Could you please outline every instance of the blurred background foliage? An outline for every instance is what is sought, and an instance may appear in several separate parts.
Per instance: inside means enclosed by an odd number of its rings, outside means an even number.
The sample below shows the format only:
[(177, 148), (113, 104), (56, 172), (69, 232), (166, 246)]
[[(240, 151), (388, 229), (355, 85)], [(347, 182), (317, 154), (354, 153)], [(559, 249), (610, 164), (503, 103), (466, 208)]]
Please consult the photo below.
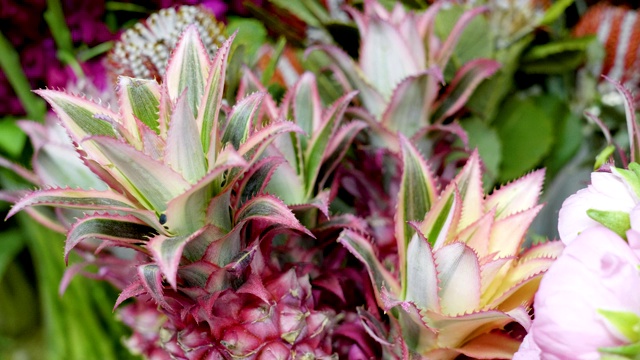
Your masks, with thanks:
[[(463, 64), (473, 59), (486, 58), (497, 60), (502, 65), (497, 73), (478, 87), (463, 110), (453, 116), (467, 132), (469, 147), (478, 147), (486, 168), (485, 186), (490, 189), (540, 167), (547, 168), (546, 209), (537, 217), (534, 236), (556, 237), (557, 212), (564, 198), (586, 184), (595, 158), (609, 143), (600, 126), (584, 117), (585, 110), (599, 116), (616, 144), (623, 148), (628, 145), (620, 103), (603, 87), (600, 75), (610, 73), (593, 70), (593, 64), (605, 64), (618, 45), (597, 40), (598, 22), (589, 31), (578, 31), (578, 24), (598, 2), (581, 0), (535, 1), (467, 1), (452, 2), (438, 13), (435, 31), (442, 36), (449, 34), (467, 7), (485, 4), (490, 11), (473, 19), (463, 33), (443, 74), (447, 83)], [(301, 62), (303, 68), (326, 74), (327, 60), (318, 51), (304, 57), (301, 49), (317, 39), (337, 45), (354, 58), (358, 56), (360, 41), (356, 25), (345, 12), (318, 0), (212, 1), (168, 1), (0, 0), (0, 166), (7, 166), (8, 160), (28, 167), (33, 150), (16, 123), (19, 119), (44, 120), (47, 110), (44, 101), (33, 94), (30, 89), (66, 87), (69, 82), (88, 79), (100, 90), (109, 86), (102, 61), (120, 32), (158, 9), (185, 4), (200, 4), (207, 7), (227, 23), (228, 34), (239, 29), (229, 69), (228, 87), (238, 87), (240, 66), (259, 67), (262, 81), (277, 99), (287, 88), (275, 79), (277, 59), (292, 56)], [(111, 311), (117, 292), (107, 284), (80, 277), (74, 279), (62, 296), (58, 287), (66, 268), (63, 261), (63, 236), (39, 225), (22, 213), (0, 227), (0, 357), (10, 359), (121, 359), (133, 358), (120, 342), (127, 332)], [(329, 77), (318, 78), (322, 97), (328, 102), (338, 97), (343, 90)], [(0, 168), (0, 186), (4, 189), (18, 189), (28, 186), (8, 170)], [(262, 63), (259, 44), (272, 41), (271, 62)], [(406, 7), (422, 11), (431, 4), (425, 0), (402, 0)], [(633, 12), (637, 3), (630, 1), (607, 2)], [(4, 218), (10, 205), (0, 201), (0, 215)], [(640, 31), (634, 31), (630, 42), (640, 43)], [(362, 1), (344, 1), (355, 8), (361, 7)], [(637, 62), (632, 62), (631, 72), (640, 72)], [(383, 4), (391, 8), (395, 1), (383, 0)], [(500, 8), (498, 2), (515, 5)]]

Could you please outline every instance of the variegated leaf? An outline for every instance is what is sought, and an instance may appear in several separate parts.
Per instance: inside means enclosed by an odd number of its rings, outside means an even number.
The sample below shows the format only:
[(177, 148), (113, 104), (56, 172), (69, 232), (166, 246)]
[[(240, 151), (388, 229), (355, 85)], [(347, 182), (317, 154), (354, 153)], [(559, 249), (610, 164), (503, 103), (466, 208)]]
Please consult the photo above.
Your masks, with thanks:
[(203, 176), (205, 175), (207, 167), (205, 156), (202, 147), (195, 118), (187, 103), (187, 92), (185, 91), (178, 99), (172, 113), (164, 153), (164, 162), (170, 166), (179, 173), (189, 182), (193, 184)]
[(482, 170), (478, 151), (475, 149), (463, 168), (454, 180), (456, 184), (462, 200), (462, 213), (458, 224), (456, 233), (462, 230), (482, 217), (484, 213), (484, 196), (482, 180)]
[(218, 142), (219, 118), (219, 114), (221, 109), (227, 64), (231, 44), (236, 36), (234, 32), (220, 47), (216, 53), (211, 66), (204, 91), (204, 95), (200, 101), (197, 119), (197, 127), (201, 137), (202, 147), (206, 155), (211, 152), (214, 156), (207, 156), (210, 162), (215, 162), (215, 145), (210, 149), (210, 144), (215, 144)]
[(131, 215), (124, 216), (104, 214), (106, 215), (94, 215), (83, 218), (76, 222), (68, 232), (64, 250), (65, 262), (68, 262), (68, 258), (70, 251), (82, 241), (91, 238), (134, 244), (141, 243), (145, 241), (154, 233), (154, 229)]
[(315, 131), (307, 149), (304, 155), (305, 171), (305, 185), (307, 198), (311, 198), (314, 192), (316, 182), (323, 160), (328, 153), (328, 145), (339, 124), (341, 121), (347, 106), (356, 94), (354, 91), (336, 100), (329, 110), (325, 114), (319, 129)]
[[(34, 92), (44, 98), (53, 108), (71, 138), (75, 143), (79, 144), (87, 137), (96, 135), (116, 137), (116, 132), (111, 124), (103, 119), (96, 118), (96, 115), (104, 115), (104, 118), (117, 119), (117, 114), (101, 106), (81, 97), (70, 95), (64, 92), (52, 90), (37, 90)], [(86, 144), (83, 148), (92, 158), (100, 163), (106, 162), (105, 156), (97, 149), (89, 144)]]
[(288, 132), (301, 134), (303, 132), (300, 127), (293, 123), (288, 121), (276, 121), (278, 122), (273, 122), (266, 126), (252, 133), (246, 141), (242, 143), (238, 151), (239, 154), (248, 159), (255, 159), (261, 155), (269, 144), (275, 139), (277, 135), (283, 134)]
[(83, 143), (92, 143), (102, 152), (106, 155), (113, 167), (111, 171), (117, 176), (123, 179), (122, 183), (139, 201), (147, 207), (160, 213), (164, 212), (169, 201), (186, 190), (190, 185), (182, 176), (164, 164), (153, 159), (130, 146), (114, 139), (102, 136), (96, 136), (88, 139)]
[(489, 242), (489, 253), (496, 253), (500, 257), (518, 255), (527, 231), (537, 214), (542, 209), (543, 205), (539, 205), (530, 209), (496, 220), (493, 225)]
[(274, 172), (280, 164), (284, 163), (284, 159), (280, 157), (265, 157), (248, 169), (243, 176), (236, 190), (237, 196), (236, 208), (248, 200), (253, 196), (264, 192), (265, 187), (267, 186)]
[(404, 136), (400, 135), (400, 140), (403, 168), (400, 186), (396, 208), (395, 223), (395, 234), (397, 243), (399, 258), (399, 264), (402, 284), (406, 284), (406, 249), (415, 231), (408, 222), (413, 221), (422, 220), (436, 199), (436, 189), (434, 179), (427, 165), (417, 150)]
[(324, 159), (322, 161), (321, 173), (325, 174), (318, 184), (320, 189), (324, 188), (327, 182), (329, 177), (338, 166), (343, 159), (354, 139), (368, 125), (363, 121), (353, 120), (338, 129), (330, 139)]
[(475, 59), (468, 62), (459, 69), (451, 83), (447, 88), (446, 93), (442, 95), (442, 101), (433, 116), (434, 122), (441, 123), (446, 118), (453, 115), (463, 107), (481, 82), (495, 73), (501, 66), (499, 62), (489, 59)]
[(39, 190), (30, 193), (15, 204), (9, 212), (7, 218), (11, 217), (25, 208), (31, 206), (51, 206), (74, 209), (92, 210), (128, 211), (136, 209), (136, 205), (125, 197), (110, 190), (104, 191), (77, 189), (59, 188)]
[(480, 267), (477, 256), (471, 248), (460, 242), (455, 242), (438, 249), (435, 253), (435, 262), (437, 268), (440, 288), (439, 292), (441, 309), (443, 314), (456, 315), (470, 312), (479, 308), (481, 292)]
[(240, 224), (252, 220), (296, 230), (306, 234), (309, 236), (314, 237), (312, 233), (302, 225), (287, 206), (280, 200), (272, 195), (260, 195), (252, 198), (243, 205), (236, 213), (234, 217), (234, 224)]
[(421, 223), (419, 229), (436, 251), (443, 246), (450, 240), (454, 238), (461, 211), (461, 202), (459, 193), (455, 182), (452, 182), (440, 196), (438, 200), (433, 204)]
[(510, 216), (510, 215), (533, 207), (537, 205), (538, 199), (543, 185), (545, 173), (545, 169), (540, 169), (501, 187), (485, 199), (484, 206), (486, 212), (496, 208), (496, 219), (501, 219)]
[(155, 236), (148, 243), (147, 248), (151, 251), (156, 263), (170, 285), (175, 290), (177, 290), (177, 271), (183, 252), (185, 245), (201, 234), (204, 229), (200, 229), (199, 231), (189, 235), (181, 235), (173, 237), (169, 237), (162, 235)]
[(121, 292), (116, 300), (113, 310), (114, 312), (122, 302), (130, 298), (139, 296), (143, 294), (147, 291), (140, 280), (141, 279), (136, 279), (130, 284)]
[(138, 276), (144, 288), (151, 297), (155, 300), (157, 304), (161, 306), (167, 310), (171, 311), (171, 307), (166, 301), (163, 295), (163, 290), (161, 274), (159, 267), (155, 264), (144, 264), (137, 267)]
[(435, 64), (444, 70), (463, 32), (470, 22), (477, 16), (488, 10), (488, 7), (480, 6), (467, 11), (456, 21), (455, 25), (449, 34), (447, 38), (437, 50), (436, 52), (434, 47), (429, 49), (435, 53)]
[[(304, 132), (310, 136), (314, 131), (320, 127), (322, 118), (322, 105), (314, 75), (306, 71), (300, 78), (293, 89), (293, 95), (292, 104), (294, 118), (294, 122), (301, 127)], [(300, 139), (303, 152), (306, 148), (307, 140), (303, 135)]]
[(369, 240), (365, 238), (361, 235), (351, 230), (346, 229), (341, 233), (337, 241), (347, 248), (348, 251), (364, 264), (368, 271), (371, 280), (374, 286), (374, 290), (378, 304), (383, 309), (384, 305), (381, 295), (382, 288), (397, 297), (400, 297), (401, 289), (400, 285), (391, 273), (381, 264), (377, 258), (374, 250)]
[(175, 102), (185, 89), (187, 90), (187, 103), (193, 113), (194, 117), (198, 114), (198, 107), (204, 94), (205, 84), (209, 76), (210, 62), (206, 49), (202, 43), (196, 25), (192, 24), (187, 27), (182, 34), (169, 60), (164, 79), (170, 99)]
[(247, 97), (234, 106), (229, 116), (220, 142), (224, 145), (230, 143), (235, 149), (239, 149), (242, 144), (248, 139), (251, 128), (254, 124), (254, 118), (265, 95), (262, 93), (256, 93)]
[(117, 89), (120, 112), (124, 127), (137, 139), (141, 142), (141, 137), (140, 130), (137, 125), (137, 119), (157, 133), (159, 133), (158, 121), (159, 119), (159, 109), (161, 92), (160, 86), (155, 80), (137, 79), (124, 76), (118, 77), (118, 85)]
[(498, 329), (502, 328), (507, 324), (515, 320), (507, 314), (497, 310), (488, 310), (464, 314), (454, 315), (450, 316), (430, 311), (423, 313), (424, 318), (428, 325), (433, 328), (439, 330), (438, 339), (438, 344), (442, 347), (450, 347), (452, 348), (459, 347), (463, 342), (471, 340), (471, 335), (479, 335), (477, 330), (486, 329)]
[(438, 294), (439, 290), (439, 281), (434, 256), (431, 248), (427, 240), (418, 232), (415, 233), (409, 244), (407, 254), (407, 283), (405, 287), (406, 291), (405, 300), (415, 303), (420, 309), (428, 309), (439, 312), (440, 310), (440, 302)]

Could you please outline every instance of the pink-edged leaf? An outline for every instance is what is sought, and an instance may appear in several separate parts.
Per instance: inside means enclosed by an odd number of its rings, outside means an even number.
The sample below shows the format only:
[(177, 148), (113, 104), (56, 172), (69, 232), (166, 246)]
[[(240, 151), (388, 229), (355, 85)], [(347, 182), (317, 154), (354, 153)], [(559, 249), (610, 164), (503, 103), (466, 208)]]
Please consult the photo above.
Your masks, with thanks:
[(252, 197), (258, 194), (263, 193), (265, 188), (268, 184), (270, 179), (277, 167), (285, 161), (282, 157), (265, 157), (253, 165), (244, 173), (243, 177), (239, 182), (238, 187), (236, 190), (237, 196), (236, 207), (238, 207)]
[[(203, 259), (216, 265), (223, 267), (230, 263), (236, 255), (240, 253), (242, 244), (242, 240), (240, 236), (240, 233), (243, 228), (242, 223), (233, 228), (233, 230), (221, 237), (212, 236), (212, 241), (206, 250)], [(208, 282), (207, 286), (208, 290), (210, 285)]]
[(307, 52), (319, 49), (325, 52), (342, 71), (344, 76), (348, 78), (349, 82), (359, 91), (359, 97), (362, 101), (365, 107), (375, 118), (379, 119), (384, 111), (388, 102), (379, 91), (370, 84), (352, 58), (339, 48), (334, 46), (320, 46), (310, 48)]
[(136, 279), (123, 290), (119, 295), (116, 301), (114, 306), (113, 311), (124, 301), (130, 298), (139, 296), (143, 294), (147, 291), (140, 280), (141, 279)]
[(484, 206), (486, 212), (494, 208), (496, 209), (496, 219), (504, 218), (520, 211), (532, 208), (536, 205), (543, 185), (545, 173), (545, 169), (540, 169), (518, 179), (507, 185), (502, 186), (500, 189), (494, 191), (491, 195), (486, 198)]
[(145, 264), (138, 266), (137, 270), (139, 279), (147, 293), (155, 300), (157, 304), (161, 306), (167, 310), (171, 311), (171, 308), (164, 297), (162, 283), (161, 272), (158, 266), (154, 264)]
[(447, 88), (447, 91), (442, 95), (440, 104), (433, 117), (436, 123), (441, 123), (446, 118), (454, 114), (463, 107), (480, 83), (485, 79), (491, 76), (500, 68), (501, 64), (495, 60), (489, 59), (475, 59), (468, 62), (459, 69), (451, 83)]
[(136, 209), (136, 205), (125, 197), (110, 190), (104, 191), (63, 188), (54, 188), (34, 191), (29, 193), (19, 201), (17, 201), (9, 212), (7, 218), (11, 217), (25, 208), (31, 206), (52, 206), (66, 208), (86, 210), (130, 211)]
[(457, 350), (458, 352), (466, 357), (474, 359), (509, 359), (513, 357), (514, 353), (518, 351), (522, 342), (505, 333), (499, 332), (489, 332), (480, 335), (468, 342)]
[[(441, 68), (445, 68), (463, 32), (470, 22), (477, 16), (488, 10), (488, 7), (480, 6), (467, 11), (456, 21), (455, 25), (449, 34), (446, 40), (441, 45), (436, 53), (435, 62)], [(435, 49), (430, 47), (430, 49), (436, 50)]]
[(179, 173), (189, 182), (193, 184), (200, 178), (205, 175), (207, 166), (195, 118), (187, 103), (186, 89), (178, 99), (175, 106), (172, 111), (164, 153), (164, 162), (170, 166)]
[(497, 274), (505, 273), (512, 264), (515, 258), (516, 257), (503, 257), (491, 260), (481, 265), (481, 305), (486, 305), (486, 302), (490, 300), (490, 294), (492, 294), (496, 291), (493, 290), (489, 293), (489, 287), (493, 285), (495, 287), (496, 282), (501, 282), (504, 278)]
[(625, 112), (627, 125), (627, 129), (629, 137), (631, 162), (640, 162), (640, 130), (636, 121), (635, 108), (634, 106), (635, 102), (631, 93), (618, 81), (612, 79), (606, 76), (602, 76), (608, 81), (613, 84), (622, 97), (624, 101)]
[(407, 279), (405, 300), (415, 303), (420, 309), (428, 309), (439, 312), (440, 310), (440, 300), (438, 295), (439, 289), (439, 282), (434, 255), (428, 241), (418, 232), (416, 232), (409, 244), (407, 252)]
[(439, 294), (442, 313), (451, 315), (455, 315), (469, 312), (478, 309), (480, 302), (481, 291), (480, 268), (477, 256), (472, 249), (463, 243), (459, 242), (453, 242), (439, 249), (435, 253), (435, 260), (437, 268), (440, 288)]
[[(287, 161), (281, 164), (274, 173), (267, 187), (267, 192), (278, 195), (284, 202), (290, 205), (303, 203), (309, 200), (306, 196), (303, 180), (296, 167), (298, 163), (294, 158), (295, 163), (290, 163), (291, 158), (287, 158)], [(280, 143), (291, 144), (291, 137), (284, 136), (277, 139), (275, 145), (266, 149), (266, 154), (274, 156), (284, 156), (280, 151), (282, 147)]]
[(49, 142), (34, 151), (32, 162), (33, 168), (41, 184), (49, 186), (68, 187), (77, 187), (85, 189), (107, 190), (108, 186), (97, 175), (90, 170), (79, 156), (78, 151), (70, 144), (62, 144)]
[(117, 215), (103, 214), (105, 215), (94, 215), (88, 216), (76, 222), (69, 231), (65, 244), (64, 254), (65, 260), (68, 264), (68, 258), (70, 251), (82, 241), (86, 239), (94, 238), (118, 242), (123, 242), (136, 244), (145, 242), (154, 232), (155, 230), (132, 215), (121, 216)]
[(179, 267), (178, 274), (188, 287), (192, 287), (203, 288), (206, 286), (208, 278), (213, 274), (219, 272), (221, 268), (211, 263), (204, 261), (199, 261)]
[(185, 245), (199, 236), (205, 229), (201, 229), (198, 231), (189, 235), (170, 237), (159, 235), (154, 237), (148, 242), (147, 247), (151, 252), (161, 271), (173, 289), (177, 291), (177, 274), (178, 268), (183, 252)]
[(143, 152), (155, 160), (161, 160), (163, 156), (164, 152), (165, 144), (165, 140), (153, 130), (143, 123), (140, 120), (136, 119), (137, 124), (140, 131), (140, 135), (142, 143)]
[(415, 50), (410, 47), (406, 39), (400, 32), (398, 27), (377, 16), (368, 17), (367, 29), (361, 29), (360, 65), (365, 76), (382, 95), (386, 100), (391, 97), (393, 90), (402, 79), (416, 74), (425, 67), (424, 57), (418, 59)]
[(482, 168), (478, 151), (475, 149), (463, 168), (454, 180), (456, 184), (462, 200), (462, 211), (460, 219), (458, 223), (456, 233), (462, 230), (482, 217), (484, 213), (484, 196), (482, 180)]
[(272, 195), (260, 195), (252, 198), (243, 205), (236, 213), (234, 217), (234, 223), (238, 224), (253, 220), (274, 225), (278, 225), (287, 228), (297, 230), (310, 236), (314, 237), (309, 230), (304, 227), (296, 218), (289, 208), (279, 199)]
[(374, 250), (369, 240), (356, 232), (347, 229), (341, 233), (337, 241), (347, 248), (348, 251), (364, 264), (368, 271), (374, 290), (378, 304), (383, 309), (384, 305), (381, 295), (382, 288), (399, 298), (401, 291), (400, 285), (394, 277), (380, 262), (377, 258)]
[(236, 96), (236, 100), (239, 101), (249, 95), (256, 92), (267, 94), (263, 100), (263, 104), (262, 109), (265, 113), (266, 117), (270, 120), (281, 118), (276, 102), (269, 93), (269, 91), (261, 82), (261, 81), (248, 66), (242, 66), (242, 75)]
[(484, 215), (474, 223), (468, 226), (459, 232), (456, 238), (457, 240), (465, 243), (473, 249), (474, 249), (480, 258), (482, 258), (489, 255), (489, 241), (495, 217), (495, 209)]
[(438, 330), (438, 344), (442, 347), (450, 347), (454, 348), (458, 347), (463, 343), (472, 339), (474, 335), (479, 335), (488, 329), (501, 329), (507, 324), (515, 320), (507, 314), (497, 310), (487, 310), (463, 314), (451, 315), (451, 316), (429, 311), (423, 314), (425, 320), (430, 327)]
[(524, 240), (527, 230), (534, 219), (543, 206), (539, 205), (530, 209), (517, 213), (511, 215), (505, 218), (497, 219), (494, 223), (489, 241), (489, 253), (495, 252), (500, 256), (511, 256), (516, 255), (520, 252), (520, 248)]
[[(119, 117), (114, 112), (93, 102), (78, 96), (74, 96), (61, 91), (49, 90), (38, 90), (34, 92), (44, 98), (53, 108), (71, 138), (75, 143), (80, 144), (84, 138), (89, 136), (100, 135), (112, 137), (116, 138), (116, 132), (113, 127), (109, 122), (102, 119), (96, 118), (96, 115), (103, 115), (107, 118), (116, 119)], [(105, 157), (96, 148), (91, 146), (91, 144), (87, 144), (84, 149), (93, 159), (101, 163), (106, 161)]]
[[(190, 234), (203, 226), (206, 221), (206, 210), (213, 195), (210, 185), (216, 181), (220, 181), (225, 173), (230, 169), (241, 166), (241, 164), (230, 164), (228, 165), (222, 165), (214, 168), (206, 175), (183, 193), (170, 200), (167, 206), (166, 213), (166, 226), (173, 232), (177, 234)], [(223, 204), (228, 207), (230, 203)]]
[[(203, 92), (203, 96), (200, 101), (198, 115), (196, 121), (198, 130), (201, 137), (202, 146), (204, 153), (209, 154), (210, 144), (215, 144), (218, 142), (219, 119), (219, 115), (221, 108), (226, 72), (228, 58), (231, 44), (235, 37), (235, 32), (219, 47), (215, 54)], [(209, 160), (213, 161), (214, 157)], [(215, 145), (213, 147), (215, 152)]]
[(265, 150), (273, 141), (277, 135), (289, 132), (301, 134), (303, 132), (300, 127), (293, 123), (288, 121), (276, 121), (278, 122), (273, 122), (257, 131), (253, 132), (246, 141), (242, 144), (238, 150), (238, 153), (246, 158), (250, 158), (253, 159), (261, 155)]
[(434, 68), (406, 78), (401, 81), (394, 90), (390, 100), (389, 105), (382, 116), (381, 122), (385, 127), (394, 132), (398, 131), (407, 137), (411, 137), (422, 128), (428, 125), (430, 116), (432, 111), (433, 102), (438, 94), (434, 91), (428, 92), (432, 89), (437, 90), (436, 84), (442, 81), (442, 74), (440, 69)]
[(15, 173), (24, 179), (34, 184), (39, 185), (41, 184), (40, 180), (36, 174), (17, 164), (12, 162), (5, 158), (0, 156), (0, 166), (8, 169)]
[(330, 190), (326, 190), (321, 192), (315, 197), (304, 204), (290, 204), (289, 207), (294, 211), (298, 212), (303, 211), (307, 211), (311, 209), (316, 209), (320, 211), (325, 217), (329, 218), (329, 212), (330, 194), (331, 196)]
[(164, 79), (170, 99), (174, 102), (187, 88), (187, 103), (195, 116), (204, 93), (205, 85), (209, 74), (210, 66), (210, 61), (206, 49), (202, 43), (196, 25), (190, 24), (183, 32), (169, 60)]
[(334, 102), (324, 115), (320, 126), (314, 133), (304, 154), (305, 174), (304, 179), (307, 198), (310, 198), (314, 192), (317, 178), (323, 161), (328, 153), (328, 145), (344, 115), (347, 106), (356, 94), (354, 91), (343, 96)]
[(430, 245), (437, 250), (454, 238), (461, 212), (461, 204), (460, 195), (458, 191), (456, 182), (451, 182), (437, 201), (432, 206), (419, 226), (419, 230), (424, 234)]
[(112, 171), (124, 180), (124, 185), (139, 201), (157, 212), (164, 212), (169, 201), (186, 190), (189, 186), (188, 182), (179, 174), (166, 165), (150, 157), (127, 144), (118, 141), (114, 139), (102, 136), (96, 136), (88, 139), (83, 143), (92, 143), (104, 153), (113, 165)]
[(403, 135), (400, 135), (400, 140), (403, 168), (400, 186), (396, 208), (395, 223), (395, 235), (397, 243), (399, 259), (399, 265), (401, 277), (401, 283), (406, 285), (406, 249), (415, 231), (408, 222), (413, 221), (422, 220), (436, 199), (436, 188), (435, 181), (427, 165), (418, 151)]
[(264, 93), (255, 93), (245, 98), (235, 105), (229, 115), (221, 140), (221, 144), (224, 145), (230, 143), (235, 149), (239, 149), (241, 145), (248, 139), (253, 122), (255, 116), (265, 95)]
[[(322, 105), (316, 82), (315, 76), (311, 73), (305, 72), (296, 83), (293, 89), (293, 95), (292, 104), (294, 118), (294, 122), (301, 127), (303, 131), (310, 135), (321, 126), (322, 114)], [(306, 149), (306, 139), (301, 136), (302, 150)]]
[(367, 125), (364, 121), (354, 120), (338, 129), (330, 139), (325, 156), (323, 160), (322, 171), (325, 174), (319, 183), (319, 188), (324, 188), (327, 181), (332, 172), (335, 170), (343, 159), (351, 144), (360, 131), (366, 128)]
[(138, 120), (157, 133), (159, 133), (158, 125), (160, 100), (161, 94), (160, 86), (155, 80), (137, 79), (124, 76), (118, 77), (118, 85), (117, 89), (118, 97), (118, 104), (124, 127), (139, 141), (141, 140), (140, 131), (137, 124)]

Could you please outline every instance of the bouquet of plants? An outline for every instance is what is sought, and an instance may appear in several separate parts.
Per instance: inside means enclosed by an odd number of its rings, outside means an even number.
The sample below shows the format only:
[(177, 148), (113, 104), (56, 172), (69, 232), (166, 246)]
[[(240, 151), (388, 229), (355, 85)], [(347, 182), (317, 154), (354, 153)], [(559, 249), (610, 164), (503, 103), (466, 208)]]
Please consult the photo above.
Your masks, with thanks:
[[(65, 236), (42, 261), (68, 264), (63, 277), (47, 279), (64, 294), (82, 281), (101, 285), (103, 316), (111, 331), (94, 332), (97, 343), (114, 336), (128, 352), (103, 342), (100, 358), (135, 356), (151, 359), (630, 359), (640, 357), (640, 213), (640, 138), (632, 94), (626, 88), (634, 79), (614, 77), (600, 86), (590, 64), (598, 60), (598, 38), (562, 27), (572, 2), (427, 2), (384, 3), (373, 0), (339, 3), (304, 0), (294, 3), (278, 1), (245, 3), (244, 10), (254, 17), (229, 17), (226, 26), (212, 11), (212, 5), (168, 7), (125, 30), (104, 59), (103, 88), (83, 76), (68, 81), (67, 89), (43, 88), (34, 91), (52, 110), (43, 121), (17, 121), (32, 143), (27, 165), (0, 156), (0, 164), (10, 171), (0, 196), (13, 205), (6, 214), (40, 236), (40, 243), (57, 241), (55, 232)], [(545, 205), (540, 202), (547, 175), (548, 189), (568, 181), (565, 171), (583, 160), (593, 171), (590, 185), (572, 195), (565, 190), (558, 222), (559, 241), (534, 233), (532, 224)], [(49, 357), (93, 357), (92, 349), (60, 346)], [(574, 92), (576, 84), (593, 84), (593, 91)], [(627, 121), (613, 126), (607, 111)], [(583, 110), (594, 123), (579, 123)], [(282, 35), (276, 43), (269, 41), (268, 33)], [(585, 186), (574, 178), (570, 190)], [(590, 145), (574, 139), (582, 132)], [(92, 319), (91, 306), (80, 315)]]

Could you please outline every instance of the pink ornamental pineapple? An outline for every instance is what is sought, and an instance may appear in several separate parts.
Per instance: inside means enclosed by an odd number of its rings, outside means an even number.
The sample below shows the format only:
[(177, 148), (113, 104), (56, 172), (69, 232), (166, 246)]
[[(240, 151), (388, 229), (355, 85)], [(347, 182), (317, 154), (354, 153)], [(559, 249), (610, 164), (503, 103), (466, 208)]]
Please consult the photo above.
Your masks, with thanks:
[[(115, 305), (133, 296), (136, 300), (121, 313), (136, 331), (128, 343), (136, 350), (150, 357), (165, 358), (323, 358), (332, 356), (331, 342), (327, 336), (333, 323), (331, 309), (316, 310), (307, 270), (293, 265), (273, 267), (269, 252), (273, 238), (291, 233), (312, 237), (283, 202), (276, 197), (265, 193), (265, 187), (275, 168), (270, 160), (264, 160), (265, 149), (278, 134), (302, 131), (294, 123), (260, 116), (265, 93), (255, 93), (242, 99), (226, 114), (221, 112), (226, 63), (231, 39), (225, 42), (211, 61), (194, 26), (185, 30), (168, 64), (162, 85), (152, 80), (119, 77), (117, 89), (120, 109), (116, 112), (85, 99), (59, 91), (47, 90), (38, 91), (52, 106), (84, 163), (106, 186), (102, 189), (51, 187), (30, 193), (16, 203), (10, 215), (26, 208), (46, 206), (80, 211), (83, 215), (71, 225), (65, 248), (66, 257), (73, 248), (99, 240), (98, 244), (90, 246), (98, 259), (118, 259), (116, 268), (108, 266), (115, 261), (98, 261), (102, 274), (127, 268), (133, 276)], [(134, 250), (124, 257), (112, 256), (114, 246)], [(126, 315), (137, 314), (135, 320)]]
[[(525, 250), (521, 249), (527, 228), (542, 206), (536, 205), (544, 176), (544, 171), (536, 171), (497, 190), (486, 198), (482, 190), (480, 162), (477, 153), (473, 154), (456, 178), (442, 191), (438, 192), (427, 166), (413, 145), (401, 136), (402, 158), (402, 174), (396, 209), (394, 238), (397, 244), (398, 259), (391, 261), (377, 258), (376, 246), (365, 236), (349, 230), (343, 232), (339, 241), (366, 265), (375, 289), (378, 305), (392, 316), (391, 334), (378, 331), (379, 338), (402, 346), (391, 347), (387, 354), (388, 358), (415, 356), (427, 359), (452, 359), (460, 355), (476, 358), (510, 358), (518, 348), (522, 339), (518, 334), (510, 334), (508, 330), (516, 324), (527, 330), (531, 322), (529, 310), (541, 276), (563, 248), (562, 242), (547, 242)], [(369, 321), (371, 330), (376, 331), (377, 322)]]

